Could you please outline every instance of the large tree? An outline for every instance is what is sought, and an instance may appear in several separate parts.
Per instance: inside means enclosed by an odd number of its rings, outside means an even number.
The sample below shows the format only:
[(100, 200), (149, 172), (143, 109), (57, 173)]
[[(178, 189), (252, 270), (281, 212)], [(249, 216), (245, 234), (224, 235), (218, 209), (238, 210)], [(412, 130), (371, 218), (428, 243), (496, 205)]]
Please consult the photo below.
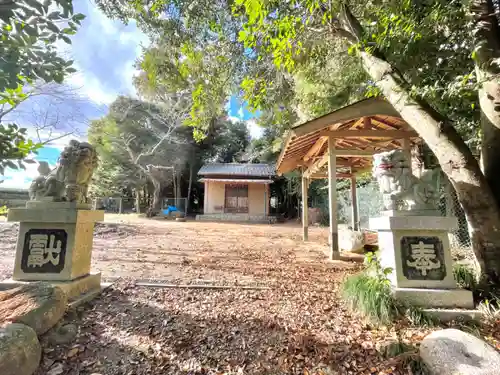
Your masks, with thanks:
[(107, 160), (113, 162), (117, 173), (114, 177), (115, 182), (118, 178), (125, 178), (120, 173), (128, 171), (126, 178), (135, 183), (135, 189), (141, 184), (144, 177), (153, 185), (153, 200), (151, 208), (154, 213), (161, 209), (161, 193), (165, 183), (170, 182), (176, 183), (182, 172), (191, 152), (191, 146), (189, 142), (189, 133), (182, 126), (182, 120), (186, 117), (186, 112), (183, 108), (182, 100), (172, 98), (161, 105), (154, 104), (126, 97), (120, 97), (111, 104), (109, 113), (104, 119), (94, 122), (89, 133), (89, 137), (96, 142), (106, 155), (111, 154)]
[(498, 173), (500, 166), (500, 123), (500, 30), (498, 18), (498, 3), (491, 0), (470, 0), (469, 12), (473, 37), (473, 51), (472, 56), (475, 63), (475, 67), (479, 88), (479, 99), (481, 111), (481, 163), (484, 174), (497, 199), (497, 203), (500, 207), (500, 177)]

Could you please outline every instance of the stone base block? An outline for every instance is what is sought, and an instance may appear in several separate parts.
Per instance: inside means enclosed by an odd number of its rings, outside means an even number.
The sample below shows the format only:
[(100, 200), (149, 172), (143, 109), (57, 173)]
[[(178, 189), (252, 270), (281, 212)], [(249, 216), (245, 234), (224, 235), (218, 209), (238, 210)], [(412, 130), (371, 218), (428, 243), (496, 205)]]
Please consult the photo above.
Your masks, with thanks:
[(405, 301), (413, 305), (428, 308), (451, 308), (472, 309), (474, 306), (472, 292), (467, 290), (459, 289), (430, 289), (408, 288), (394, 288), (393, 291), (395, 297), (400, 300)]
[(446, 217), (400, 216), (388, 216), (370, 219), (370, 228), (378, 231), (378, 242), (380, 250), (380, 256), (379, 260), (382, 267), (393, 269), (388, 277), (392, 285), (397, 288), (436, 289), (456, 289), (457, 285), (453, 275), (453, 263), (449, 246), (448, 231), (456, 227), (457, 222), (456, 218)]
[(277, 222), (277, 218), (275, 216), (259, 215), (240, 214), (218, 213), (213, 214), (209, 214), (197, 215), (196, 218), (197, 221), (209, 221), (228, 222), (249, 223), (270, 224), (274, 224)]
[(12, 279), (22, 281), (38, 281), (45, 280), (50, 282), (57, 280), (65, 281), (74, 280), (89, 274), (90, 270), (94, 223), (104, 219), (103, 211), (98, 211), (68, 208), (58, 208), (57, 203), (65, 204), (68, 202), (55, 202), (53, 207), (22, 209), (15, 209), (9, 210), (8, 221), (20, 221), (15, 264)]
[[(71, 281), (58, 281), (42, 280), (45, 282), (49, 283), (62, 289), (68, 297), (68, 302), (70, 305), (88, 295), (97, 296), (101, 290), (101, 273), (96, 274), (90, 274)], [(20, 285), (29, 283), (29, 281), (20, 281), (9, 279), (10, 280), (5, 280), (0, 283), (0, 290), (10, 289)]]

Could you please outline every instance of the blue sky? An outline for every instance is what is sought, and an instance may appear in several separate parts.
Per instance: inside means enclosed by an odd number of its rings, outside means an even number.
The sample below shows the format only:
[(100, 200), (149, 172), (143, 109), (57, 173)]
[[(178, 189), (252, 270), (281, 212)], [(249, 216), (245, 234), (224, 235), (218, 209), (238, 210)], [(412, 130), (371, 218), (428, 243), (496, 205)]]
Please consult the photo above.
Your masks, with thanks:
[[(73, 135), (61, 138), (40, 150), (35, 159), (47, 161), (54, 166), (61, 148), (72, 138), (85, 139), (87, 126), (90, 120), (100, 117), (106, 113), (107, 107), (119, 95), (135, 95), (135, 90), (132, 83), (133, 77), (137, 72), (134, 65), (143, 48), (148, 46), (148, 38), (138, 30), (134, 22), (124, 25), (118, 21), (112, 21), (102, 14), (90, 0), (74, 0), (75, 11), (87, 15), (76, 35), (72, 36), (72, 45), (61, 43), (57, 45), (63, 55), (74, 60), (74, 66), (78, 72), (67, 78), (64, 85), (73, 93), (60, 102), (40, 97), (26, 101), (10, 118), (30, 130), (41, 114), (47, 113), (60, 123), (50, 136), (52, 137), (75, 131)], [(246, 121), (252, 137), (259, 137), (262, 131), (255, 123), (256, 114), (249, 112), (239, 100), (233, 97), (228, 102), (228, 115), (230, 119)], [(22, 188), (28, 187), (31, 180), (37, 175), (37, 164), (32, 164), (24, 171), (8, 170), (3, 178), (4, 182), (0, 186)], [(42, 141), (49, 134), (41, 134)], [(31, 137), (36, 138), (36, 134), (30, 133)]]

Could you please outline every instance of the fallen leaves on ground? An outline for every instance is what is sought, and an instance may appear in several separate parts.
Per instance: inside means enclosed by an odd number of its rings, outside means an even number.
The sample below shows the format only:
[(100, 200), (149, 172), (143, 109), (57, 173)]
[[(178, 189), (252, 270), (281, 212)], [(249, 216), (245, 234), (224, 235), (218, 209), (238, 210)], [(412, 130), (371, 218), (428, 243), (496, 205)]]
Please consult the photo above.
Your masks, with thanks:
[[(52, 368), (41, 367), (38, 374), (44, 374), (64, 364), (64, 374), (83, 374), (100, 373), (104, 375), (133, 374), (211, 374), (215, 375), (234, 374), (307, 374), (313, 375), (350, 374), (405, 374), (394, 361), (384, 359), (376, 350), (376, 342), (393, 338), (398, 327), (374, 329), (348, 311), (333, 290), (337, 289), (337, 281), (332, 286), (332, 292), (309, 290), (303, 285), (287, 286), (271, 290), (216, 290), (166, 289), (137, 287), (132, 283), (123, 282), (104, 292), (101, 297), (77, 312), (69, 315), (67, 320), (80, 325), (80, 333), (76, 341), (65, 346), (58, 346), (44, 356), (53, 359)], [(405, 340), (421, 339), (427, 331), (406, 327)]]
[[(92, 302), (68, 313), (63, 324), (73, 324), (79, 328), (75, 339), (68, 343), (56, 345), (50, 343), (49, 334), (42, 337), (43, 359), (36, 375), (123, 375), (168, 374), (204, 375), (291, 374), (299, 375), (411, 374), (398, 359), (386, 359), (377, 351), (377, 343), (398, 339), (409, 345), (418, 344), (431, 330), (423, 328), (413, 328), (402, 322), (390, 327), (375, 327), (366, 323), (346, 308), (339, 296), (340, 283), (346, 275), (360, 269), (359, 265), (343, 262), (328, 262), (324, 252), (328, 250), (326, 236), (318, 232), (318, 240), (324, 237), (325, 242), (301, 242), (299, 228), (282, 226), (253, 226), (206, 223), (172, 223), (146, 224), (141, 221), (133, 231), (117, 226), (99, 226), (96, 233), (97, 250), (93, 253), (94, 265), (107, 276), (128, 274), (135, 279), (139, 278), (184, 283), (266, 286), (270, 289), (202, 289), (138, 287), (133, 279), (120, 281)], [(491, 329), (489, 334), (495, 341), (500, 334)]]

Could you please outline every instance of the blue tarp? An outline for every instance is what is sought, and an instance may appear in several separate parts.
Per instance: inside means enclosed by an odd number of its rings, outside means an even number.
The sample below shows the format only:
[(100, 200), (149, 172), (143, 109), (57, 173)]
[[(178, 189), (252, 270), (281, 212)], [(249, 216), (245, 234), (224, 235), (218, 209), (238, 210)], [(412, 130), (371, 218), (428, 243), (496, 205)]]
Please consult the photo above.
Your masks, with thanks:
[(167, 206), (167, 209), (165, 209), (162, 211), (164, 215), (168, 216), (171, 212), (175, 212), (179, 210), (174, 206)]

